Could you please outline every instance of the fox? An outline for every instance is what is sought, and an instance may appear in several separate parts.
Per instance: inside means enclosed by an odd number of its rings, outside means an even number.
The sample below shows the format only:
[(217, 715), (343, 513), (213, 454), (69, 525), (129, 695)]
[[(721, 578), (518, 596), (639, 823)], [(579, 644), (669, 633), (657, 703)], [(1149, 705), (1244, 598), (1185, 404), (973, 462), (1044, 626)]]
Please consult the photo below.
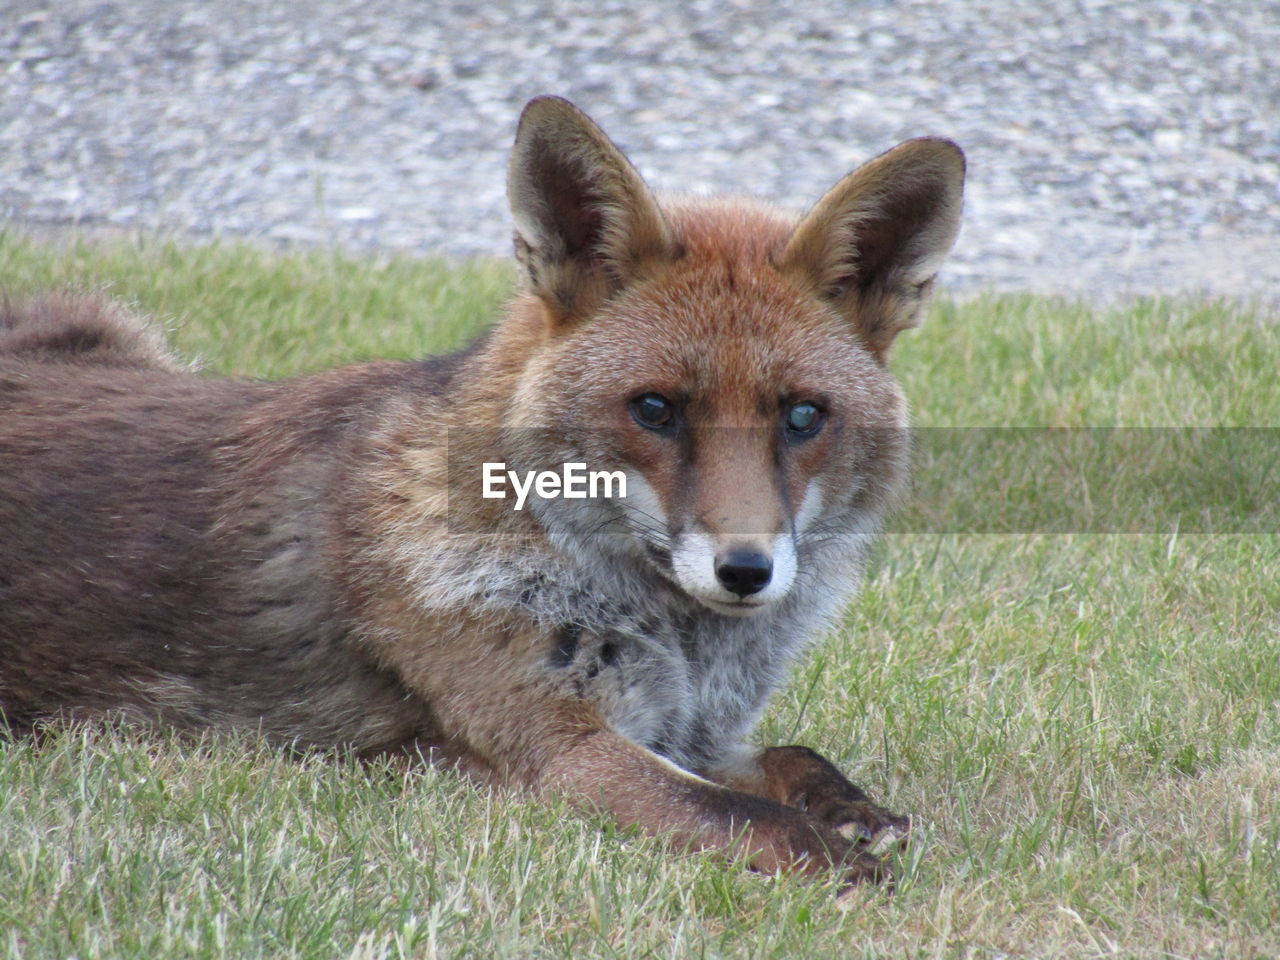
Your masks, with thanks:
[[(917, 324), (959, 227), (966, 159), (951, 140), (924, 137), (900, 144), (845, 175), (802, 216), (754, 199), (659, 197), (594, 121), (564, 98), (533, 98), (518, 121), (507, 181), (519, 283), (497, 321), (461, 351), (416, 361), (370, 361), (278, 381), (205, 376), (173, 354), (150, 322), (105, 298), (66, 292), (3, 301), (0, 332), (0, 721), (12, 735), (36, 735), (49, 724), (116, 718), (189, 731), (235, 729), (293, 748), (448, 765), (477, 782), (554, 798), (689, 849), (718, 851), (763, 873), (796, 872), (841, 883), (891, 882), (891, 852), (908, 841), (911, 820), (874, 802), (827, 759), (803, 745), (753, 746), (751, 732), (799, 657), (829, 628), (860, 584), (871, 542), (907, 482), (910, 445), (906, 399), (887, 362), (896, 335)], [(516, 479), (583, 463), (617, 478), (612, 496), (527, 496), (520, 510), (484, 474), (499, 464)]]

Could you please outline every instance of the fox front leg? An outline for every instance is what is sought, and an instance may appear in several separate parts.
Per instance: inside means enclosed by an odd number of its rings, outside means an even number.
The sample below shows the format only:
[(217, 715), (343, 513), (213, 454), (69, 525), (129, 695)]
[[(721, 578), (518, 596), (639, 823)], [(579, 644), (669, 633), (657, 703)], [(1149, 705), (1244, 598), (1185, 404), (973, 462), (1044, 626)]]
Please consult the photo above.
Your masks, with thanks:
[(884, 881), (888, 876), (883, 861), (837, 830), (802, 811), (767, 797), (710, 782), (680, 769), (655, 754), (603, 728), (584, 737), (554, 758), (545, 773), (543, 785), (608, 812), (621, 824), (638, 826), (650, 833), (666, 835), (680, 845), (746, 856), (751, 868), (768, 873), (797, 870), (805, 874), (822, 875), (837, 869), (844, 884)]
[(764, 749), (713, 773), (713, 778), (731, 788), (766, 797), (780, 804), (803, 811), (810, 817), (852, 842), (873, 850), (884, 850), (896, 843), (904, 842), (910, 831), (910, 817), (894, 814), (870, 800), (866, 793), (847, 779), (832, 763), (810, 748), (802, 746), (783, 746)]
[(544, 664), (557, 639), (538, 626), (517, 623), (473, 629), (465, 644), (410, 645), (391, 651), (398, 674), (426, 702), (443, 738), (483, 761), (497, 783), (564, 797), (581, 809), (606, 813), (619, 824), (667, 838), (679, 846), (742, 856), (760, 872), (795, 871), (821, 877), (838, 870), (846, 882), (882, 880), (886, 876), (882, 863), (832, 828), (799, 810), (759, 794), (737, 790), (690, 773), (612, 730), (593, 701), (568, 695), (546, 676)]

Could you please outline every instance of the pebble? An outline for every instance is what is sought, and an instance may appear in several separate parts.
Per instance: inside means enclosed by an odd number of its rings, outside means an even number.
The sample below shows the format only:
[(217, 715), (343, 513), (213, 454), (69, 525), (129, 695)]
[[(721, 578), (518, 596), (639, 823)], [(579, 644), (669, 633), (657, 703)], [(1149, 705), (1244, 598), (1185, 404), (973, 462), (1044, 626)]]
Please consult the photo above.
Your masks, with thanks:
[(504, 195), (506, 157), (519, 109), (540, 92), (566, 95), (602, 123), (651, 182), (668, 191), (754, 193), (802, 209), (856, 164), (910, 136), (949, 135), (967, 149), (970, 175), (965, 225), (942, 282), (955, 290), (1028, 290), (1097, 298), (1152, 293), (1202, 293), (1280, 304), (1280, 13), (1273, 1), (1049, 0), (808, 0), (652, 0), (514, 0), (495, 6), (464, 0), (278, 3), (268, 0), (0, 0), (0, 118), (0, 222), (135, 230), (422, 253), (507, 256), (510, 230)]

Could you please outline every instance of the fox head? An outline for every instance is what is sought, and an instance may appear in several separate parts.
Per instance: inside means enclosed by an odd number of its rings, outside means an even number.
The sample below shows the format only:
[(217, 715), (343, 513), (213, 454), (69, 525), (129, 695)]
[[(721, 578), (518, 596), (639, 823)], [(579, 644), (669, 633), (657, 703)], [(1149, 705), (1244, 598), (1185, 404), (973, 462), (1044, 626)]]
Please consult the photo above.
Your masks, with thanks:
[(965, 164), (961, 149), (945, 139), (918, 139), (901, 144), (844, 177), (801, 219), (752, 201), (658, 201), (629, 161), (591, 120), (564, 99), (543, 97), (529, 103), (519, 123), (508, 180), (517, 254), (526, 284), (507, 321), (519, 331), (518, 385), (506, 417), (510, 437), (526, 429), (544, 440), (514, 441), (517, 460), (579, 459), (593, 469), (625, 470), (628, 496), (607, 505), (562, 502), (534, 506), (563, 546), (606, 529), (620, 549), (642, 558), (685, 593), (723, 615), (748, 615), (776, 605), (804, 578), (835, 585), (845, 577), (838, 545), (865, 539), (904, 481), (908, 448), (905, 401), (886, 365), (886, 354), (899, 331), (914, 325), (958, 229)]

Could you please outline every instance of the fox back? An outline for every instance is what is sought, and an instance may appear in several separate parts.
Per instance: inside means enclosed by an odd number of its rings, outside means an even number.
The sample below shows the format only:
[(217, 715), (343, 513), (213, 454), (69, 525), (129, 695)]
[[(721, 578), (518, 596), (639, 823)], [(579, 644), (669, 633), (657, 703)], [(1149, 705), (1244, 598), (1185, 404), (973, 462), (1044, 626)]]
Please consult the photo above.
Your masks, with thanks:
[[(592, 798), (624, 821), (723, 847), (750, 821), (759, 865), (848, 861), (847, 822), (860, 817), (868, 835), (898, 823), (818, 758), (750, 749), (742, 743), (799, 652), (831, 621), (857, 585), (869, 540), (906, 480), (906, 405), (886, 362), (895, 335), (915, 322), (958, 227), (964, 159), (953, 143), (925, 138), (901, 145), (846, 176), (802, 219), (752, 200), (658, 201), (614, 143), (566, 101), (542, 97), (528, 106), (517, 133), (508, 186), (523, 282), (500, 322), (463, 352), (418, 363), (367, 363), (280, 383), (202, 378), (173, 359), (143, 324), (113, 308), (65, 296), (6, 308), (0, 319), (0, 708), (11, 727), (115, 713), (184, 726), (244, 726), (291, 745), (430, 753), (480, 777)], [(825, 819), (793, 809), (786, 798), (821, 770), (845, 805)], [(624, 495), (591, 495), (533, 478), (564, 473), (568, 463), (607, 475)]]

